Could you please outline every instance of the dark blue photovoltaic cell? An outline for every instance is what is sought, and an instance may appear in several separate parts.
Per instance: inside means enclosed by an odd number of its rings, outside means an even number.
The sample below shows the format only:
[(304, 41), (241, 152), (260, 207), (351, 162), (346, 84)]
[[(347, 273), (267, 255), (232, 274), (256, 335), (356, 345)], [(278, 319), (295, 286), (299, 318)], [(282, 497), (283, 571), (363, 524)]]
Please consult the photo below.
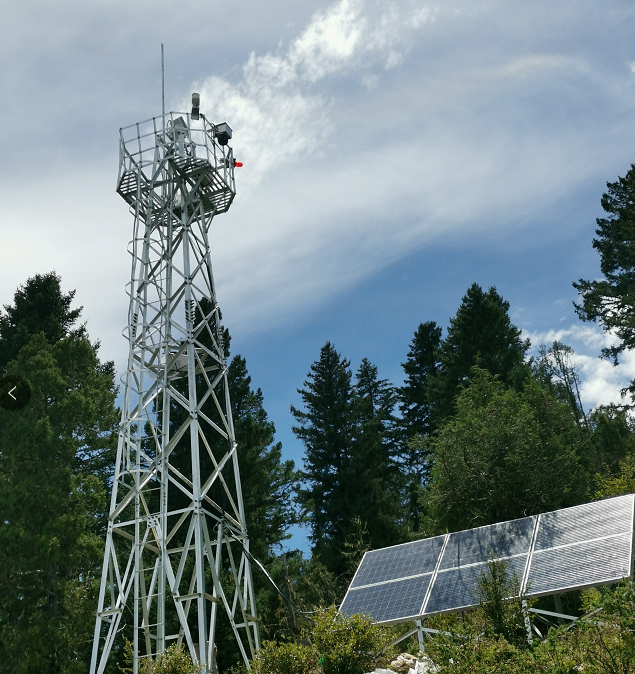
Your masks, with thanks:
[[(425, 611), (426, 615), (446, 611), (456, 610), (478, 604), (477, 592), (479, 579), (488, 571), (487, 562), (461, 568), (456, 568), (437, 573)], [(527, 555), (518, 557), (505, 561), (508, 566), (508, 574), (515, 572), (519, 583), (521, 582), (524, 573)]]
[(609, 535), (628, 532), (632, 531), (632, 495), (627, 495), (565, 509), (541, 515), (535, 546), (534, 550), (541, 550)]
[(431, 572), (435, 569), (445, 536), (439, 536), (388, 548), (367, 552), (364, 556), (350, 587), (357, 587)]
[(350, 615), (358, 613), (371, 615), (373, 622), (385, 622), (413, 617), (417, 617), (420, 613), (431, 575), (427, 575), (358, 589), (349, 589), (340, 609), (343, 614)]
[(529, 552), (536, 517), (528, 517), (517, 520), (477, 528), (451, 534), (441, 560), (440, 569), (448, 569), (479, 562), (486, 562), (491, 558), (508, 557)]
[(532, 595), (555, 592), (562, 589), (606, 583), (630, 575), (631, 553), (631, 535), (628, 533), (607, 539), (587, 542), (556, 549), (534, 552), (529, 570), (527, 594)]

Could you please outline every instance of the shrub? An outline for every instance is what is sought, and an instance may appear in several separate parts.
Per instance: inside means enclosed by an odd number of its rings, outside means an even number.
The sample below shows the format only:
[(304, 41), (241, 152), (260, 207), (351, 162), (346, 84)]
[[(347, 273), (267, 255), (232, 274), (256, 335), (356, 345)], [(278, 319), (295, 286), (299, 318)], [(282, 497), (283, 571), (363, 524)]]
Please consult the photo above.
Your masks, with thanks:
[(293, 643), (278, 643), (270, 641), (265, 641), (257, 655), (252, 661), (252, 673), (257, 674), (317, 674), (322, 671), (318, 664), (318, 655), (311, 647)]
[(356, 615), (349, 617), (342, 615), (335, 607), (331, 607), (317, 616), (316, 623), (312, 630), (312, 640), (315, 648), (321, 656), (320, 660), (325, 674), (362, 674), (374, 668), (375, 661), (380, 655), (388, 643), (388, 638), (385, 630), (373, 624), (369, 616)]
[(201, 667), (193, 662), (187, 650), (181, 645), (174, 644), (160, 654), (153, 660), (149, 659), (145, 659), (140, 662), (139, 670), (139, 674), (199, 674), (201, 671)]

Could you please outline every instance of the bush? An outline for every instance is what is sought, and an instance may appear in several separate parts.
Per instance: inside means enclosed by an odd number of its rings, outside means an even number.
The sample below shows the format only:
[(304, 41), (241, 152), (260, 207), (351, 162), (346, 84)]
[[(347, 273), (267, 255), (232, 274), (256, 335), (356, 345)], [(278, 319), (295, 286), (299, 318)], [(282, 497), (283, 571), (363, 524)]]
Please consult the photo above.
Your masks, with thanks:
[(193, 662), (187, 650), (181, 645), (174, 644), (154, 659), (142, 659), (139, 666), (139, 674), (199, 674), (201, 671), (201, 667)]
[[(303, 631), (302, 639), (305, 645), (287, 642), (280, 643), (265, 641), (251, 664), (253, 674), (363, 674), (373, 669), (390, 639), (387, 630), (372, 624), (370, 617), (358, 615), (348, 617), (343, 615), (333, 606), (316, 614), (315, 621), (311, 628)], [(235, 674), (243, 674), (247, 671), (242, 667), (234, 670)]]
[(317, 674), (322, 671), (318, 664), (318, 655), (311, 647), (293, 643), (278, 643), (270, 641), (265, 641), (257, 655), (252, 661), (252, 673), (257, 674)]
[(519, 647), (526, 647), (528, 635), (523, 602), (529, 607), (530, 602), (520, 594), (520, 581), (514, 571), (510, 572), (508, 563), (497, 559), (489, 559), (487, 566), (487, 571), (482, 574), (476, 589), (475, 598), (478, 602), (484, 618), (483, 632), (491, 636), (502, 636), (509, 643)]
[(318, 615), (312, 631), (312, 640), (315, 648), (320, 654), (324, 674), (362, 674), (374, 668), (375, 661), (380, 655), (389, 642), (385, 630), (373, 624), (369, 616), (356, 615), (349, 617), (342, 615), (334, 606)]

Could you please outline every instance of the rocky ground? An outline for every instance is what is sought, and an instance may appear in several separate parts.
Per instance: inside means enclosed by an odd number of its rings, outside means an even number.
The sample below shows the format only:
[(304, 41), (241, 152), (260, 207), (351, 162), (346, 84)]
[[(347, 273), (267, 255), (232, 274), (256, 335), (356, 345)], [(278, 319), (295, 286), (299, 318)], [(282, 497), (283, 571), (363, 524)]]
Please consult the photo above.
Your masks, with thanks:
[(408, 653), (403, 653), (398, 656), (388, 665), (391, 669), (376, 669), (368, 674), (395, 674), (396, 671), (399, 674), (432, 674), (438, 670), (429, 658), (420, 651), (416, 656)]

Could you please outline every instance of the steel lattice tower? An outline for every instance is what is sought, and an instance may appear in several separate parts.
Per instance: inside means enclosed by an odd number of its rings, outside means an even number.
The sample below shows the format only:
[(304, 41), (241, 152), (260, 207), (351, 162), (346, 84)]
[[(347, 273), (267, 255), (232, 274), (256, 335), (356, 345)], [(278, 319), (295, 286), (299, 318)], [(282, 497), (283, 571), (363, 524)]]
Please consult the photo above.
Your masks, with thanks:
[(196, 109), (190, 114), (171, 113), (120, 130), (120, 162), (117, 189), (134, 215), (134, 237), (128, 249), (132, 256), (128, 326), (129, 353), (90, 673), (102, 674), (118, 631), (133, 623), (134, 674), (141, 658), (154, 656), (175, 642), (184, 643), (206, 673), (215, 671), (215, 634), (220, 617), (226, 615), (245, 662), (259, 649), (259, 639), (239, 470), (228, 386), (221, 319), (213, 282), (209, 235), (213, 217), (228, 210), (235, 195), (233, 152), (228, 143), (232, 130), (225, 124), (210, 124)]

